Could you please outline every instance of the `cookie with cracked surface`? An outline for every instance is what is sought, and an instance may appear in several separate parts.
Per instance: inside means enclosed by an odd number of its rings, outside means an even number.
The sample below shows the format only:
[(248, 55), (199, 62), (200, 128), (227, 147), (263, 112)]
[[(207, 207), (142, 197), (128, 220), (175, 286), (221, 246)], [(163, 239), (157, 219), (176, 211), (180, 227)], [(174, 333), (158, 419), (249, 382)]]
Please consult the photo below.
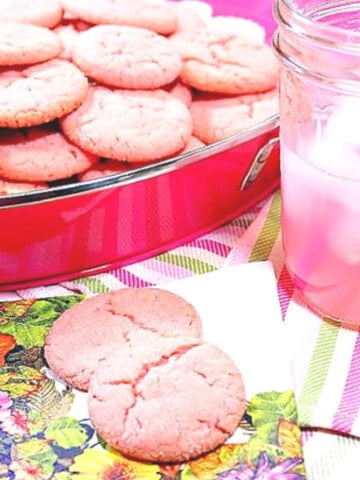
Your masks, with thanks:
[(177, 27), (177, 17), (171, 2), (151, 2), (143, 0), (62, 0), (62, 3), (67, 12), (91, 24), (107, 24), (126, 25), (145, 28), (164, 35), (170, 34), (176, 31)]
[(9, 127), (14, 128), (34, 126), (49, 122), (66, 114), (77, 108), (85, 98), (88, 88), (88, 81), (85, 75), (74, 65), (64, 60), (53, 59), (48, 61), (28, 67), (3, 69), (0, 73), (0, 127)]
[(46, 28), (34, 25), (17, 23), (18, 22), (0, 22), (0, 66), (27, 65), (45, 61), (55, 57), (59, 54), (61, 47), (60, 42), (56, 34), (52, 31)]
[(91, 297), (72, 307), (61, 315), (52, 326), (45, 342), (45, 357), (51, 369), (61, 378), (72, 386), (81, 390), (87, 390), (90, 378), (100, 362), (107, 358), (112, 356), (114, 352), (121, 349), (130, 341), (134, 343), (140, 334), (142, 339), (147, 333), (149, 339), (155, 334), (157, 342), (158, 337), (170, 338), (183, 335), (194, 337), (200, 337), (202, 327), (200, 318), (194, 307), (184, 299), (168, 291), (156, 288), (126, 288)]
[(0, 0), (0, 22), (13, 22), (28, 23), (45, 27), (51, 28), (58, 24), (61, 20), (63, 11), (60, 2), (57, 0)]
[(25, 129), (4, 129), (0, 131), (0, 176), (17, 181), (44, 182), (49, 182), (66, 178), (86, 170), (98, 160), (98, 157), (82, 150), (68, 141), (63, 134), (51, 126), (34, 127)]
[(167, 38), (147, 29), (135, 27), (114, 25), (98, 25), (81, 33), (75, 38), (72, 56), (73, 62), (89, 77), (101, 84), (126, 89), (155, 89), (172, 82), (178, 77), (182, 66), (182, 60)]
[(199, 29), (191, 31), (181, 31), (171, 35), (170, 40), (179, 53), (183, 61), (183, 66), (180, 76), (184, 82), (199, 90), (216, 93), (233, 94), (257, 93), (269, 90), (275, 87), (278, 81), (278, 63), (270, 47), (264, 44), (258, 44), (250, 42), (245, 38), (235, 33), (222, 30)]
[(149, 162), (159, 160), (170, 156), (183, 148), (188, 141), (192, 132), (192, 122), (190, 112), (184, 104), (162, 89), (152, 90), (139, 90), (111, 89), (98, 86), (90, 86), (88, 94), (82, 105), (76, 110), (60, 120), (61, 128), (71, 141), (85, 150), (106, 158), (131, 162)]
[(142, 461), (161, 462), (183, 462), (211, 451), (225, 442), (237, 428), (246, 409), (245, 390), (241, 373), (231, 358), (217, 346), (194, 339), (179, 337), (175, 339), (163, 339), (157, 343), (149, 342), (135, 348), (117, 352), (97, 369), (91, 379), (88, 394), (89, 413), (93, 424), (99, 435), (111, 446), (125, 455)]
[(234, 96), (229, 96), (205, 94), (198, 94), (191, 104), (190, 109), (193, 121), (194, 129), (194, 135), (207, 144), (213, 143), (239, 133), (262, 122), (274, 115), (278, 114), (279, 107), (278, 102), (278, 93), (276, 89), (264, 93)]

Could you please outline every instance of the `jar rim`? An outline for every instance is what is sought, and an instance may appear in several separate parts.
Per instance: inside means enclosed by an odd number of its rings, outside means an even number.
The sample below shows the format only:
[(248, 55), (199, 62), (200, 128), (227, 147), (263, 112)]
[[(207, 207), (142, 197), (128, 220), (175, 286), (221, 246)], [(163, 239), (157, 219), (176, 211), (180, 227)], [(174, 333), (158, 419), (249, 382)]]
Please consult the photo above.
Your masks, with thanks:
[(319, 20), (324, 19), (332, 14), (354, 11), (359, 11), (359, 27), (360, 25), (360, 1), (334, 0), (322, 2), (318, 2), (315, 7), (307, 10), (305, 15), (301, 10), (294, 0), (276, 0), (273, 8), (273, 12), (280, 29), (283, 27), (289, 29), (298, 35), (305, 38), (309, 38), (319, 44), (333, 48), (354, 53), (360, 51), (360, 31), (351, 30), (337, 25), (333, 25)]

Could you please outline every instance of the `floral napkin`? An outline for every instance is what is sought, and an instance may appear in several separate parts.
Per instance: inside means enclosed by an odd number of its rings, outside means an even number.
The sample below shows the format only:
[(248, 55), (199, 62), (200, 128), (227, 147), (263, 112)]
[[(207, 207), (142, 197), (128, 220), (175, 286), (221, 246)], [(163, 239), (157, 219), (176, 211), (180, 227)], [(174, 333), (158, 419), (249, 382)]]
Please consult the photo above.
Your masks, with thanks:
[(87, 411), (86, 394), (70, 388), (52, 376), (46, 365), (43, 354), (44, 339), (51, 325), (62, 312), (84, 298), (83, 294), (7, 301), (0, 304), (0, 453), (0, 478), (66, 480), (73, 477), (78, 479), (191, 480), (247, 480), (306, 479), (301, 444), (301, 434), (297, 421), (297, 414), (279, 301), (276, 294), (276, 281), (272, 264), (266, 261), (233, 266), (167, 283), (162, 287), (182, 296), (195, 305), (202, 318), (204, 340), (215, 343), (232, 357), (243, 374), (248, 408), (240, 426), (227, 443), (209, 454), (184, 464), (161, 465), (143, 463), (127, 459), (109, 448), (96, 435)]

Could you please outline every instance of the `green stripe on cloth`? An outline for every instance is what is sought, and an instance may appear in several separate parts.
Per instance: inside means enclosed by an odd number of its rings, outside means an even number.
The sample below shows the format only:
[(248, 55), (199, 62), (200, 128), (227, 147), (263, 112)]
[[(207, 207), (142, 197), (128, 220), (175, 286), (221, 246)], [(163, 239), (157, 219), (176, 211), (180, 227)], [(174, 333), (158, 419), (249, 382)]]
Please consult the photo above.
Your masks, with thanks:
[(182, 255), (176, 254), (170, 252), (166, 252), (157, 256), (156, 259), (180, 267), (185, 268), (194, 272), (198, 274), (207, 273), (218, 269), (216, 266), (195, 258)]
[(298, 404), (299, 416), (300, 424), (308, 426), (311, 422), (311, 413), (319, 398), (325, 382), (339, 331), (339, 327), (333, 324), (324, 321), (319, 331), (317, 340), (310, 362), (302, 389)]
[(264, 224), (256, 242), (250, 255), (249, 262), (267, 260), (269, 257), (272, 249), (280, 232), (280, 222), (281, 200), (280, 193), (278, 190), (272, 198), (268, 213)]
[(233, 220), (229, 223), (229, 225), (238, 226), (244, 229), (245, 231), (250, 226), (255, 219), (257, 215), (258, 214), (253, 214), (249, 212), (249, 213), (244, 214), (244, 216), (238, 218)]
[(102, 293), (109, 292), (111, 289), (102, 282), (96, 277), (90, 277), (86, 278), (87, 277), (84, 278), (76, 279), (71, 282), (74, 284), (80, 284), (84, 286), (89, 289), (90, 292), (95, 293)]

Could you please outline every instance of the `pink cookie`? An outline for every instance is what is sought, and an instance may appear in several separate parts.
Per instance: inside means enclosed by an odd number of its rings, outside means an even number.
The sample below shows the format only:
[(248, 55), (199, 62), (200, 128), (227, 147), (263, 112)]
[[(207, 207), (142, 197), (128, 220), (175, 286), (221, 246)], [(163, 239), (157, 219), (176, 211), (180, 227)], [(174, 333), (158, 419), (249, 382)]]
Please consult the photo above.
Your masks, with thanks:
[(177, 78), (183, 65), (180, 57), (167, 38), (149, 30), (135, 27), (111, 25), (100, 25), (91, 28), (76, 37), (72, 56), (74, 63), (88, 76), (105, 85), (128, 89), (156, 89), (171, 82)]
[(186, 335), (193, 337), (201, 337), (201, 320), (194, 307), (180, 297), (164, 290), (152, 288), (125, 288), (119, 290), (89, 298), (72, 307), (61, 315), (54, 323), (46, 339), (45, 348), (45, 357), (50, 367), (58, 376), (71, 385), (81, 390), (87, 390), (90, 378), (98, 364), (118, 350), (123, 348), (130, 338), (134, 343), (138, 334), (144, 335), (148, 333), (156, 336), (171, 337)]
[[(117, 160), (105, 159), (100, 159), (100, 161), (95, 164), (89, 169), (81, 173), (77, 177), (78, 181), (87, 181), (92, 180), (106, 176), (115, 174), (119, 174), (140, 168), (144, 167), (144, 163), (128, 162), (122, 162)], [(171, 158), (190, 152), (198, 148), (205, 146), (205, 144), (194, 136), (191, 136), (188, 142), (183, 149), (178, 152), (170, 157)]]
[(189, 108), (191, 104), (192, 100), (192, 96), (193, 96), (191, 87), (190, 87), (182, 82), (182, 81), (178, 79), (173, 82), (163, 87), (166, 91), (181, 101)]
[(62, 8), (60, 2), (57, 0), (0, 0), (0, 22), (13, 22), (28, 23), (45, 27), (51, 28), (58, 24), (62, 17)]
[[(187, 143), (184, 148), (179, 151), (175, 154), (168, 158), (174, 158), (175, 156), (179, 156), (193, 151), (206, 145), (200, 140), (194, 136), (192, 135)], [(130, 164), (133, 165), (134, 167), (134, 164)]]
[(15, 69), (4, 70), (0, 71), (0, 127), (9, 127), (14, 128), (38, 125), (51, 121), (68, 113), (77, 108), (85, 98), (88, 87), (88, 82), (84, 74), (74, 65), (62, 60), (54, 59), (34, 66)]
[(206, 21), (207, 28), (211, 30), (221, 30), (227, 32), (227, 33), (232, 32), (238, 35), (240, 35), (250, 43), (261, 45), (264, 44), (266, 36), (266, 31), (260, 24), (252, 20), (245, 18), (229, 16), (214, 15), (216, 16), (209, 17)]
[(61, 49), (59, 54), (59, 58), (71, 61), (72, 59), (72, 53), (76, 37), (77, 37), (79, 33), (88, 29), (90, 25), (84, 22), (75, 20), (67, 20), (69, 21), (64, 21), (54, 29), (54, 31), (58, 37), (60, 43)]
[(262, 122), (274, 115), (278, 114), (278, 90), (272, 90), (268, 92), (259, 94), (232, 96), (225, 96), (206, 94), (199, 94), (192, 102), (190, 109), (193, 120), (194, 130), (194, 135), (206, 144), (210, 144), (241, 132)]
[(202, 147), (206, 145), (201, 141), (201, 140), (194, 136), (191, 136), (187, 144), (184, 148), (180, 153), (182, 154), (190, 152), (194, 150)]
[(216, 93), (233, 94), (257, 93), (269, 90), (275, 87), (278, 81), (278, 63), (270, 47), (264, 44), (260, 45), (252, 43), (240, 35), (222, 30), (215, 30), (199, 29), (190, 31), (181, 31), (171, 36), (170, 40), (181, 55), (183, 62), (181, 77), (184, 82), (199, 90)]
[(212, 5), (208, 2), (204, 0), (182, 0), (178, 3), (183, 7), (185, 7), (195, 13), (206, 23), (208, 19), (210, 19), (214, 14), (214, 9)]
[(44, 189), (48, 188), (48, 184), (41, 182), (20, 182), (2, 179), (0, 179), (0, 195), (20, 194), (35, 190)]
[(77, 110), (61, 119), (61, 127), (70, 140), (85, 150), (106, 158), (131, 162), (147, 162), (154, 161), (167, 157), (180, 150), (186, 145), (192, 132), (192, 123), (190, 113), (183, 103), (176, 99), (166, 92), (160, 89), (152, 91), (138, 90), (111, 90), (104, 87), (90, 87), (87, 97), (82, 105)]
[(125, 288), (113, 292), (109, 294), (111, 304), (114, 313), (127, 316), (139, 327), (167, 336), (187, 335), (191, 336), (200, 337), (202, 330), (201, 320), (194, 306), (180, 296), (166, 290), (158, 288)]
[(179, 337), (175, 339), (162, 339), (156, 342), (139, 343), (132, 348), (119, 351), (102, 363), (91, 378), (88, 399), (90, 418), (98, 434), (112, 447), (127, 456), (144, 461), (159, 462), (182, 462), (211, 451), (225, 442), (237, 428), (246, 409), (245, 392), (241, 373), (233, 361), (216, 346), (199, 340)]
[(12, 22), (10, 23), (0, 23), (0, 66), (32, 64), (48, 60), (55, 57), (59, 54), (61, 46), (56, 34), (50, 30), (46, 28), (33, 25)]
[(56, 129), (48, 126), (17, 130), (4, 130), (0, 131), (0, 176), (9, 179), (20, 181), (41, 182), (48, 182), (61, 179), (66, 178), (88, 169), (94, 163), (98, 160), (98, 157), (83, 151), (79, 148), (72, 144), (59, 132)]
[(151, 2), (143, 0), (62, 0), (63, 5), (68, 13), (93, 24), (109, 24), (126, 25), (146, 28), (165, 35), (173, 33), (177, 28), (177, 17), (171, 2)]
[(206, 28), (206, 23), (202, 16), (197, 12), (193, 9), (188, 6), (182, 4), (182, 2), (174, 2), (174, 6), (177, 18), (177, 25), (178, 23), (177, 31), (186, 30), (192, 30), (202, 28)]
[(78, 175), (78, 181), (88, 181), (114, 174), (126, 172), (132, 169), (131, 165), (126, 163), (115, 160), (106, 159), (102, 159), (95, 164), (89, 169), (83, 172)]

